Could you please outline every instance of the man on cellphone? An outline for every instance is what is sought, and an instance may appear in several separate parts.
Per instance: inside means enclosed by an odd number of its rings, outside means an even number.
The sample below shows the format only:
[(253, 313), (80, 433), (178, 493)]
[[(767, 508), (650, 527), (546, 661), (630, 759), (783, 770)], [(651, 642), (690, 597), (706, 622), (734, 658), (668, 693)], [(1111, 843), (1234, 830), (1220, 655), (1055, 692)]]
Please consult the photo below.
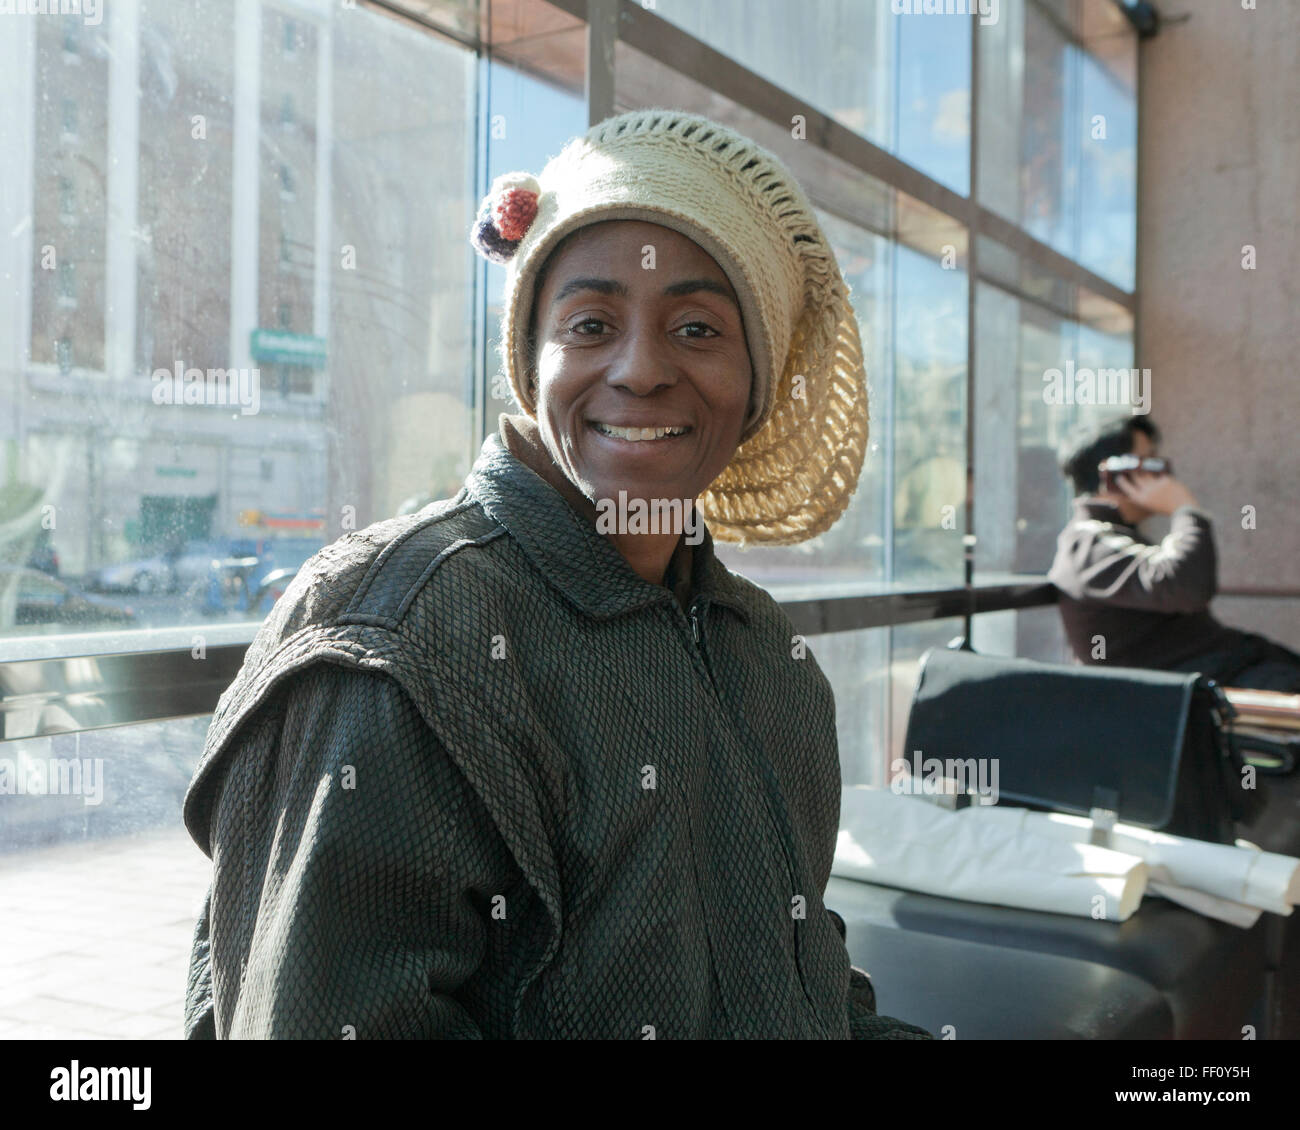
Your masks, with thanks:
[[(1106, 474), (1100, 466), (1116, 456), (1134, 456), (1144, 461), (1156, 458), (1160, 432), (1147, 416), (1124, 416), (1076, 434), (1061, 450), (1060, 468), (1075, 486), (1074, 515), (1060, 536), (1049, 578), (1060, 591), (1060, 611), (1072, 651), (1080, 663), (1201, 672), (1224, 685), (1300, 693), (1300, 655), (1257, 634), (1225, 626), (1208, 612), (1217, 588), (1217, 561), (1210, 514), (1200, 508), (1192, 492), (1172, 474), (1139, 469)], [(1158, 544), (1146, 540), (1136, 527), (1155, 513), (1171, 516), (1170, 533)]]

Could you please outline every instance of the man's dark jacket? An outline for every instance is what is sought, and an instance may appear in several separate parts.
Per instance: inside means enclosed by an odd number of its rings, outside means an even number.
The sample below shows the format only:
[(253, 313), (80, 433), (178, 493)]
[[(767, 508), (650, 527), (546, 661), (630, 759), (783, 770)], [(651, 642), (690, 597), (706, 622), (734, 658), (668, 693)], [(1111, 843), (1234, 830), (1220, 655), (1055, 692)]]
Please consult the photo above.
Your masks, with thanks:
[(1210, 514), (1194, 506), (1182, 506), (1172, 513), (1169, 532), (1159, 544), (1151, 543), (1120, 516), (1118, 505), (1094, 497), (1075, 499), (1073, 517), (1060, 536), (1049, 579), (1060, 591), (1060, 611), (1072, 652), (1081, 663), (1200, 672), (1228, 683), (1255, 664), (1291, 653), (1261, 636), (1225, 626), (1208, 612), (1217, 590), (1217, 560)]
[(214, 861), (212, 886), (195, 934), (184, 1025), (188, 1038), (929, 1038), (923, 1030), (873, 1014), (868, 983), (850, 965), (843, 938), (822, 900), (838, 830), (840, 786), (833, 693), (814, 659), (795, 645), (791, 623), (767, 593), (725, 569), (709, 541), (674, 555), (667, 588), (642, 580), (596, 528), (582, 504), (505, 416), (456, 498), (340, 538), (305, 566), (260, 630), (235, 681), (220, 700), (183, 812), (192, 837)]

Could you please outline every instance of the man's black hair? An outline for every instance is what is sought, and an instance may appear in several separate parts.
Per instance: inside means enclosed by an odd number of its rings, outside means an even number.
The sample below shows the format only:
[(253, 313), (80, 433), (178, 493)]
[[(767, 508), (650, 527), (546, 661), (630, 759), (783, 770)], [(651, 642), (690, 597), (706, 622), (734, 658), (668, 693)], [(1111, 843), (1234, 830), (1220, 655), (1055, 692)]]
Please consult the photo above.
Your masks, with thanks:
[(1154, 444), (1160, 441), (1160, 429), (1146, 416), (1137, 416), (1129, 414), (1116, 417), (1108, 421), (1081, 426), (1062, 445), (1059, 452), (1059, 465), (1062, 472), (1073, 483), (1075, 495), (1094, 494), (1100, 489), (1099, 463), (1110, 457), (1129, 454), (1133, 451), (1136, 433), (1143, 432)]

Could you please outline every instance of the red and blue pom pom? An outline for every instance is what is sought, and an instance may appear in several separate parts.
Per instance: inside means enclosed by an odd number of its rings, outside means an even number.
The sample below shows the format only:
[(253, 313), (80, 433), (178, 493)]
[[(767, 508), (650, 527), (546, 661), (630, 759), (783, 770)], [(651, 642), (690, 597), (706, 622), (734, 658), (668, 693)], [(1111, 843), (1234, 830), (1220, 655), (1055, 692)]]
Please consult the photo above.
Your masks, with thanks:
[(479, 253), (491, 261), (504, 264), (512, 258), (536, 216), (541, 188), (535, 177), (525, 172), (511, 172), (495, 178), (491, 190), (481, 203), (471, 235), (471, 242)]

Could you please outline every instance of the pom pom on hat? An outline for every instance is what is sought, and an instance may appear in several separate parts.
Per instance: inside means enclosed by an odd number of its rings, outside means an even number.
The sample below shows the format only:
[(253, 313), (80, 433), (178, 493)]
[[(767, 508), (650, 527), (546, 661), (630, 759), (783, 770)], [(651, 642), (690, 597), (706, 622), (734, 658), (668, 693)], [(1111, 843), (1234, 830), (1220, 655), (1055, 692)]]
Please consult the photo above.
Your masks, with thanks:
[(483, 257), (502, 265), (510, 261), (536, 216), (541, 188), (536, 178), (527, 172), (510, 172), (497, 177), (481, 203), (471, 235), (471, 243)]

